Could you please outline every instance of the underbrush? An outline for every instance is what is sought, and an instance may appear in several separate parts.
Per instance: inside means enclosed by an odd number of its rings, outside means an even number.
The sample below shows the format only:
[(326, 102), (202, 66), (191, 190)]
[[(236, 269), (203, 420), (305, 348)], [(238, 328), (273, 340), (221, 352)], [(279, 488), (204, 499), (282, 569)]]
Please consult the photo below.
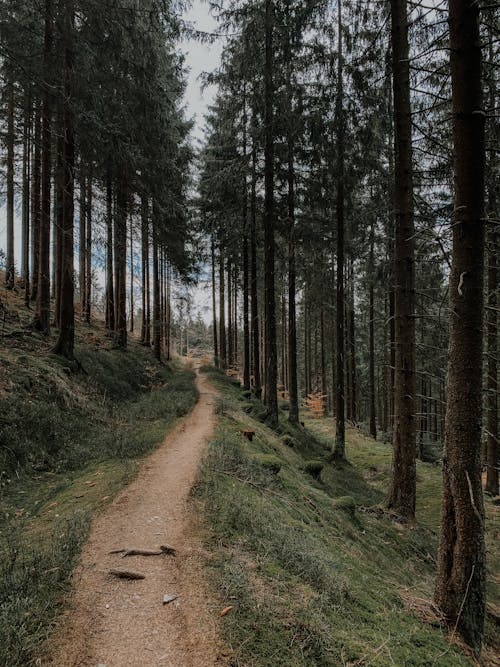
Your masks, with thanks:
[[(414, 529), (407, 529), (376, 510), (385, 498), (390, 451), (385, 444), (373, 442), (355, 430), (349, 430), (347, 451), (350, 463), (339, 467), (328, 463), (333, 434), (329, 420), (306, 420), (306, 428), (291, 428), (281, 413), (278, 431), (269, 429), (259, 417), (263, 406), (223, 378), (222, 374), (207, 368), (210, 377), (223, 393), (217, 435), (209, 446), (194, 493), (203, 503), (212, 530), (210, 576), (222, 604), (235, 608), (223, 619), (222, 630), (231, 650), (231, 665), (242, 667), (378, 666), (453, 667), (472, 664), (468, 657), (447, 640), (447, 630), (437, 622), (425, 622), (414, 612), (432, 598), (437, 540), (435, 528), (439, 513), (439, 471), (431, 465), (418, 465), (420, 509), (424, 522)], [(243, 437), (243, 429), (256, 432), (252, 443)], [(265, 463), (272, 457), (274, 466)]]
[(69, 577), (87, 534), (91, 520), (135, 474), (138, 460), (160, 443), (173, 423), (193, 406), (196, 400), (194, 373), (175, 364), (160, 365), (153, 361), (150, 351), (132, 343), (127, 353), (81, 344), (76, 351), (80, 369), (70, 368), (57, 357), (39, 350), (2, 349), (0, 360), (4, 373), (0, 395), (0, 665), (23, 667), (35, 663), (37, 650), (49, 634), (68, 584)]

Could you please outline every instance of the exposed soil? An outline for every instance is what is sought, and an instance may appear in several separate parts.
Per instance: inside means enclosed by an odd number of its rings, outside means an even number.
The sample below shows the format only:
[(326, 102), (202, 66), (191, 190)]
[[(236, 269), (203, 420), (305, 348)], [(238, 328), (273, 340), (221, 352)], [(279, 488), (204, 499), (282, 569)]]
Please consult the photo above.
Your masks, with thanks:
[[(203, 574), (204, 559), (201, 530), (188, 500), (204, 447), (214, 428), (214, 391), (203, 376), (196, 375), (200, 398), (193, 411), (180, 422), (157, 451), (146, 460), (138, 476), (94, 522), (73, 580), (73, 591), (69, 608), (59, 623), (49, 647), (50, 656), (42, 663), (59, 667), (155, 667), (208, 667), (218, 664), (217, 620), (220, 608), (211, 598)], [(176, 547), (176, 555), (123, 557), (109, 552), (119, 549), (155, 549), (166, 544)], [(126, 569), (146, 576), (143, 580), (132, 581), (110, 577), (110, 569)], [(163, 600), (165, 594), (180, 596), (165, 606)]]

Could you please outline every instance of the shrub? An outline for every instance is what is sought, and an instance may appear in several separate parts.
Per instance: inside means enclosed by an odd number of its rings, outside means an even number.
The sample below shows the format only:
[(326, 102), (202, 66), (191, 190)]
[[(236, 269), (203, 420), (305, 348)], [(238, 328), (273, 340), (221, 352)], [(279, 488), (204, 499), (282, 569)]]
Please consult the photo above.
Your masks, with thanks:
[(312, 460), (307, 462), (304, 466), (304, 471), (313, 477), (314, 479), (319, 480), (324, 466), (323, 462), (316, 460)]

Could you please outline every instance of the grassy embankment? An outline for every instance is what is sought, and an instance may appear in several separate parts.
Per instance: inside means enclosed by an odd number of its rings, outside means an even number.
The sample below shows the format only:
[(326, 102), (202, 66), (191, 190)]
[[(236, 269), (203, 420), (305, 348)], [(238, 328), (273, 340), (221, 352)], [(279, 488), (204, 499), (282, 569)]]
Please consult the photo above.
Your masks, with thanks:
[(151, 352), (133, 342), (126, 353), (111, 349), (102, 329), (85, 327), (81, 324), (76, 354), (80, 367), (71, 365), (49, 353), (50, 343), (20, 330), (1, 342), (0, 353), (0, 665), (15, 667), (33, 664), (39, 647), (50, 631), (51, 625), (61, 606), (71, 572), (87, 534), (90, 521), (134, 475), (140, 459), (162, 441), (167, 430), (192, 407), (196, 399), (194, 373), (176, 364), (161, 366), (154, 362)]
[[(456, 667), (473, 663), (448, 637), (427, 602), (432, 597), (439, 517), (440, 469), (428, 464), (418, 464), (418, 525), (410, 530), (376, 508), (384, 501), (390, 465), (390, 448), (349, 428), (347, 451), (350, 464), (338, 468), (327, 462), (334, 432), (331, 420), (306, 419), (305, 428), (291, 428), (286, 421), (286, 411), (280, 415), (281, 433), (272, 432), (264, 423), (262, 407), (217, 371), (208, 368), (209, 376), (222, 392), (218, 401), (219, 423), (217, 435), (209, 447), (195, 494), (205, 506), (211, 531), (211, 578), (223, 605), (234, 605), (234, 610), (222, 619), (222, 630), (231, 649), (231, 665), (249, 667), (425, 666)], [(497, 508), (488, 500), (489, 600), (493, 610), (499, 601), (498, 574), (500, 517)], [(487, 630), (487, 664), (495, 665), (495, 625), (490, 620)], [(257, 433), (251, 444), (238, 431), (248, 427)]]

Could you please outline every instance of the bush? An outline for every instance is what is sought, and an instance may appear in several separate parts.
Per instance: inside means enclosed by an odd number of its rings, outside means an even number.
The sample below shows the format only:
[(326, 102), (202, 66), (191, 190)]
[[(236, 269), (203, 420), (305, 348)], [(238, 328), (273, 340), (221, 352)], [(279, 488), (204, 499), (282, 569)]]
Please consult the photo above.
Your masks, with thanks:
[(276, 475), (280, 472), (281, 468), (281, 462), (279, 458), (275, 456), (266, 454), (256, 456), (256, 459), (261, 466), (268, 470), (273, 474)]
[(314, 479), (319, 480), (324, 466), (323, 462), (317, 460), (307, 461), (304, 467), (304, 471), (313, 477)]

